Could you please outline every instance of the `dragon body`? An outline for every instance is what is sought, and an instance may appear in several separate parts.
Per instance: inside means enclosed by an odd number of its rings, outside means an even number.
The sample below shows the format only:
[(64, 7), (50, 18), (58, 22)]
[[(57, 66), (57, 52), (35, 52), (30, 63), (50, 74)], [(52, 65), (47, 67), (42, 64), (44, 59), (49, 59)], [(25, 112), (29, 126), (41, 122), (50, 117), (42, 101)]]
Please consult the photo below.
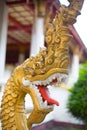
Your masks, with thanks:
[[(59, 105), (59, 104), (56, 100), (52, 99), (48, 93), (48, 89), (47, 86), (50, 85), (63, 82), (67, 77), (69, 69), (69, 43), (71, 40), (72, 36), (68, 27), (68, 24), (72, 24), (76, 21), (75, 19), (79, 12), (84, 1), (78, 0), (78, 2), (74, 0), (69, 0), (70, 4), (68, 7), (64, 6), (61, 6), (59, 11), (56, 15), (52, 23), (49, 23), (48, 26), (45, 37), (46, 39), (47, 47), (41, 48), (39, 52), (35, 57), (31, 57), (24, 61), (24, 63), (17, 67), (14, 71), (10, 78), (8, 80), (6, 84), (6, 85), (2, 99), (1, 110), (1, 114), (2, 120), (1, 118), (2, 126), (2, 130), (31, 130), (32, 128), (32, 124), (34, 124), (42, 122), (47, 114), (53, 110), (53, 108), (54, 104)], [(26, 117), (25, 108), (25, 103), (24, 99), (26, 94), (28, 94), (31, 96), (34, 108), (28, 118)]]

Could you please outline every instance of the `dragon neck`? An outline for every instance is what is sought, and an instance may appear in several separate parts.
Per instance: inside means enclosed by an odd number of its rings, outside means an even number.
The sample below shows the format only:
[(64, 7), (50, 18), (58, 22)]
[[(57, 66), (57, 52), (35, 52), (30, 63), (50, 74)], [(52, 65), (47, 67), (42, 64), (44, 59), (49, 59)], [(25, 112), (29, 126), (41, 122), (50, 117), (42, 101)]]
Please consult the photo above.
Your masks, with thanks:
[(27, 123), (27, 119), (26, 118), (24, 106), (26, 106), (24, 104), (24, 100), (25, 94), (23, 93), (21, 94), (20, 94), (15, 105), (15, 115), (16, 121), (15, 119), (16, 122), (17, 130), (26, 130), (24, 129), (28, 130)]
[(24, 101), (25, 93), (21, 92), (19, 86), (18, 88), (14, 82), (13, 77), (11, 77), (8, 81), (6, 85), (5, 91), (4, 92), (4, 96), (2, 98), (2, 102), (1, 106), (2, 106), (1, 112), (2, 118), (2, 130), (6, 129), (15, 130), (13, 129), (18, 130), (26, 130), (24, 129), (28, 130), (26, 117), (24, 107)]

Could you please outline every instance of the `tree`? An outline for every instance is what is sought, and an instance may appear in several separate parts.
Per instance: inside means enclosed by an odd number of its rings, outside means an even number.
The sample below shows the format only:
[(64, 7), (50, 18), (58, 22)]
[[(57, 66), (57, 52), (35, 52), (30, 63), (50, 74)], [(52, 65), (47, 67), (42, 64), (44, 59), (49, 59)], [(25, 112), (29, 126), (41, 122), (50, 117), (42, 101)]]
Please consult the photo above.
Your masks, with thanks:
[(78, 80), (74, 85), (71, 92), (68, 100), (67, 107), (70, 113), (71, 111), (72, 115), (79, 119), (83, 120), (83, 122), (87, 124), (87, 62), (83, 64), (82, 64), (80, 68), (79, 74), (79, 78)]

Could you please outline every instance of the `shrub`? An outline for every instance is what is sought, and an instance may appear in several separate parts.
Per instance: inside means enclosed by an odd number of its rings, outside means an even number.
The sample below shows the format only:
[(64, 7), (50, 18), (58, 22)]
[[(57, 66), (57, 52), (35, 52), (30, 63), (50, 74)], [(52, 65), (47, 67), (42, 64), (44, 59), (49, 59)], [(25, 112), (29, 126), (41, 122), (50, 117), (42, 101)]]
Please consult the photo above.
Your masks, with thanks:
[(79, 78), (78, 80), (74, 85), (71, 92), (68, 100), (67, 107), (70, 113), (71, 111), (72, 115), (79, 119), (83, 120), (83, 122), (87, 124), (87, 63), (85, 63), (81, 65), (79, 73)]

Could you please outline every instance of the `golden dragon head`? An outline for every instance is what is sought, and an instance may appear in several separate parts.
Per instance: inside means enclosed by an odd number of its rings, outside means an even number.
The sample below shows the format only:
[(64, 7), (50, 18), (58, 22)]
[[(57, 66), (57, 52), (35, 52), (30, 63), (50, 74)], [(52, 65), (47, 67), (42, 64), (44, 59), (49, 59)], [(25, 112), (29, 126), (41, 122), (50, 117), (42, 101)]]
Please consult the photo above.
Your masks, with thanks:
[(48, 94), (48, 90), (47, 86), (50, 85), (58, 83), (64, 82), (68, 75), (69, 69), (69, 44), (71, 40), (72, 36), (68, 27), (68, 24), (72, 24), (75, 23), (76, 19), (76, 16), (80, 14), (79, 11), (80, 10), (83, 3), (83, 1), (81, 0), (69, 0), (70, 4), (67, 8), (66, 6), (61, 6), (54, 19), (52, 22), (48, 24), (48, 27), (46, 31), (45, 37), (47, 45), (47, 47), (41, 48), (39, 52), (35, 57), (31, 57), (24, 62), (21, 66), (21, 67), (23, 70), (22, 84), (26, 87), (26, 89), (31, 96), (34, 105), (34, 109), (29, 118), (28, 123), (29, 124), (38, 123), (42, 121), (45, 117), (47, 113), (53, 110), (53, 106), (54, 104), (59, 105), (59, 103), (51, 98), (50, 98)]
[[(24, 85), (30, 86), (34, 86), (40, 91), (42, 98), (43, 96), (43, 101), (47, 100), (46, 101), (48, 105), (52, 105), (54, 104), (58, 105), (58, 102), (55, 101), (51, 99), (47, 96), (45, 91), (47, 91), (47, 86), (52, 84), (64, 82), (65, 79), (67, 78), (69, 69), (69, 50), (68, 48), (70, 40), (72, 37), (69, 30), (67, 26), (58, 27), (58, 23), (57, 26), (53, 20), (53, 23), (51, 24), (49, 24), (46, 34), (46, 39), (47, 47), (41, 48), (39, 52), (35, 57), (31, 57), (24, 62), (22, 66), (23, 66), (24, 74), (23, 80), (22, 80)], [(57, 17), (54, 19), (57, 20)]]

